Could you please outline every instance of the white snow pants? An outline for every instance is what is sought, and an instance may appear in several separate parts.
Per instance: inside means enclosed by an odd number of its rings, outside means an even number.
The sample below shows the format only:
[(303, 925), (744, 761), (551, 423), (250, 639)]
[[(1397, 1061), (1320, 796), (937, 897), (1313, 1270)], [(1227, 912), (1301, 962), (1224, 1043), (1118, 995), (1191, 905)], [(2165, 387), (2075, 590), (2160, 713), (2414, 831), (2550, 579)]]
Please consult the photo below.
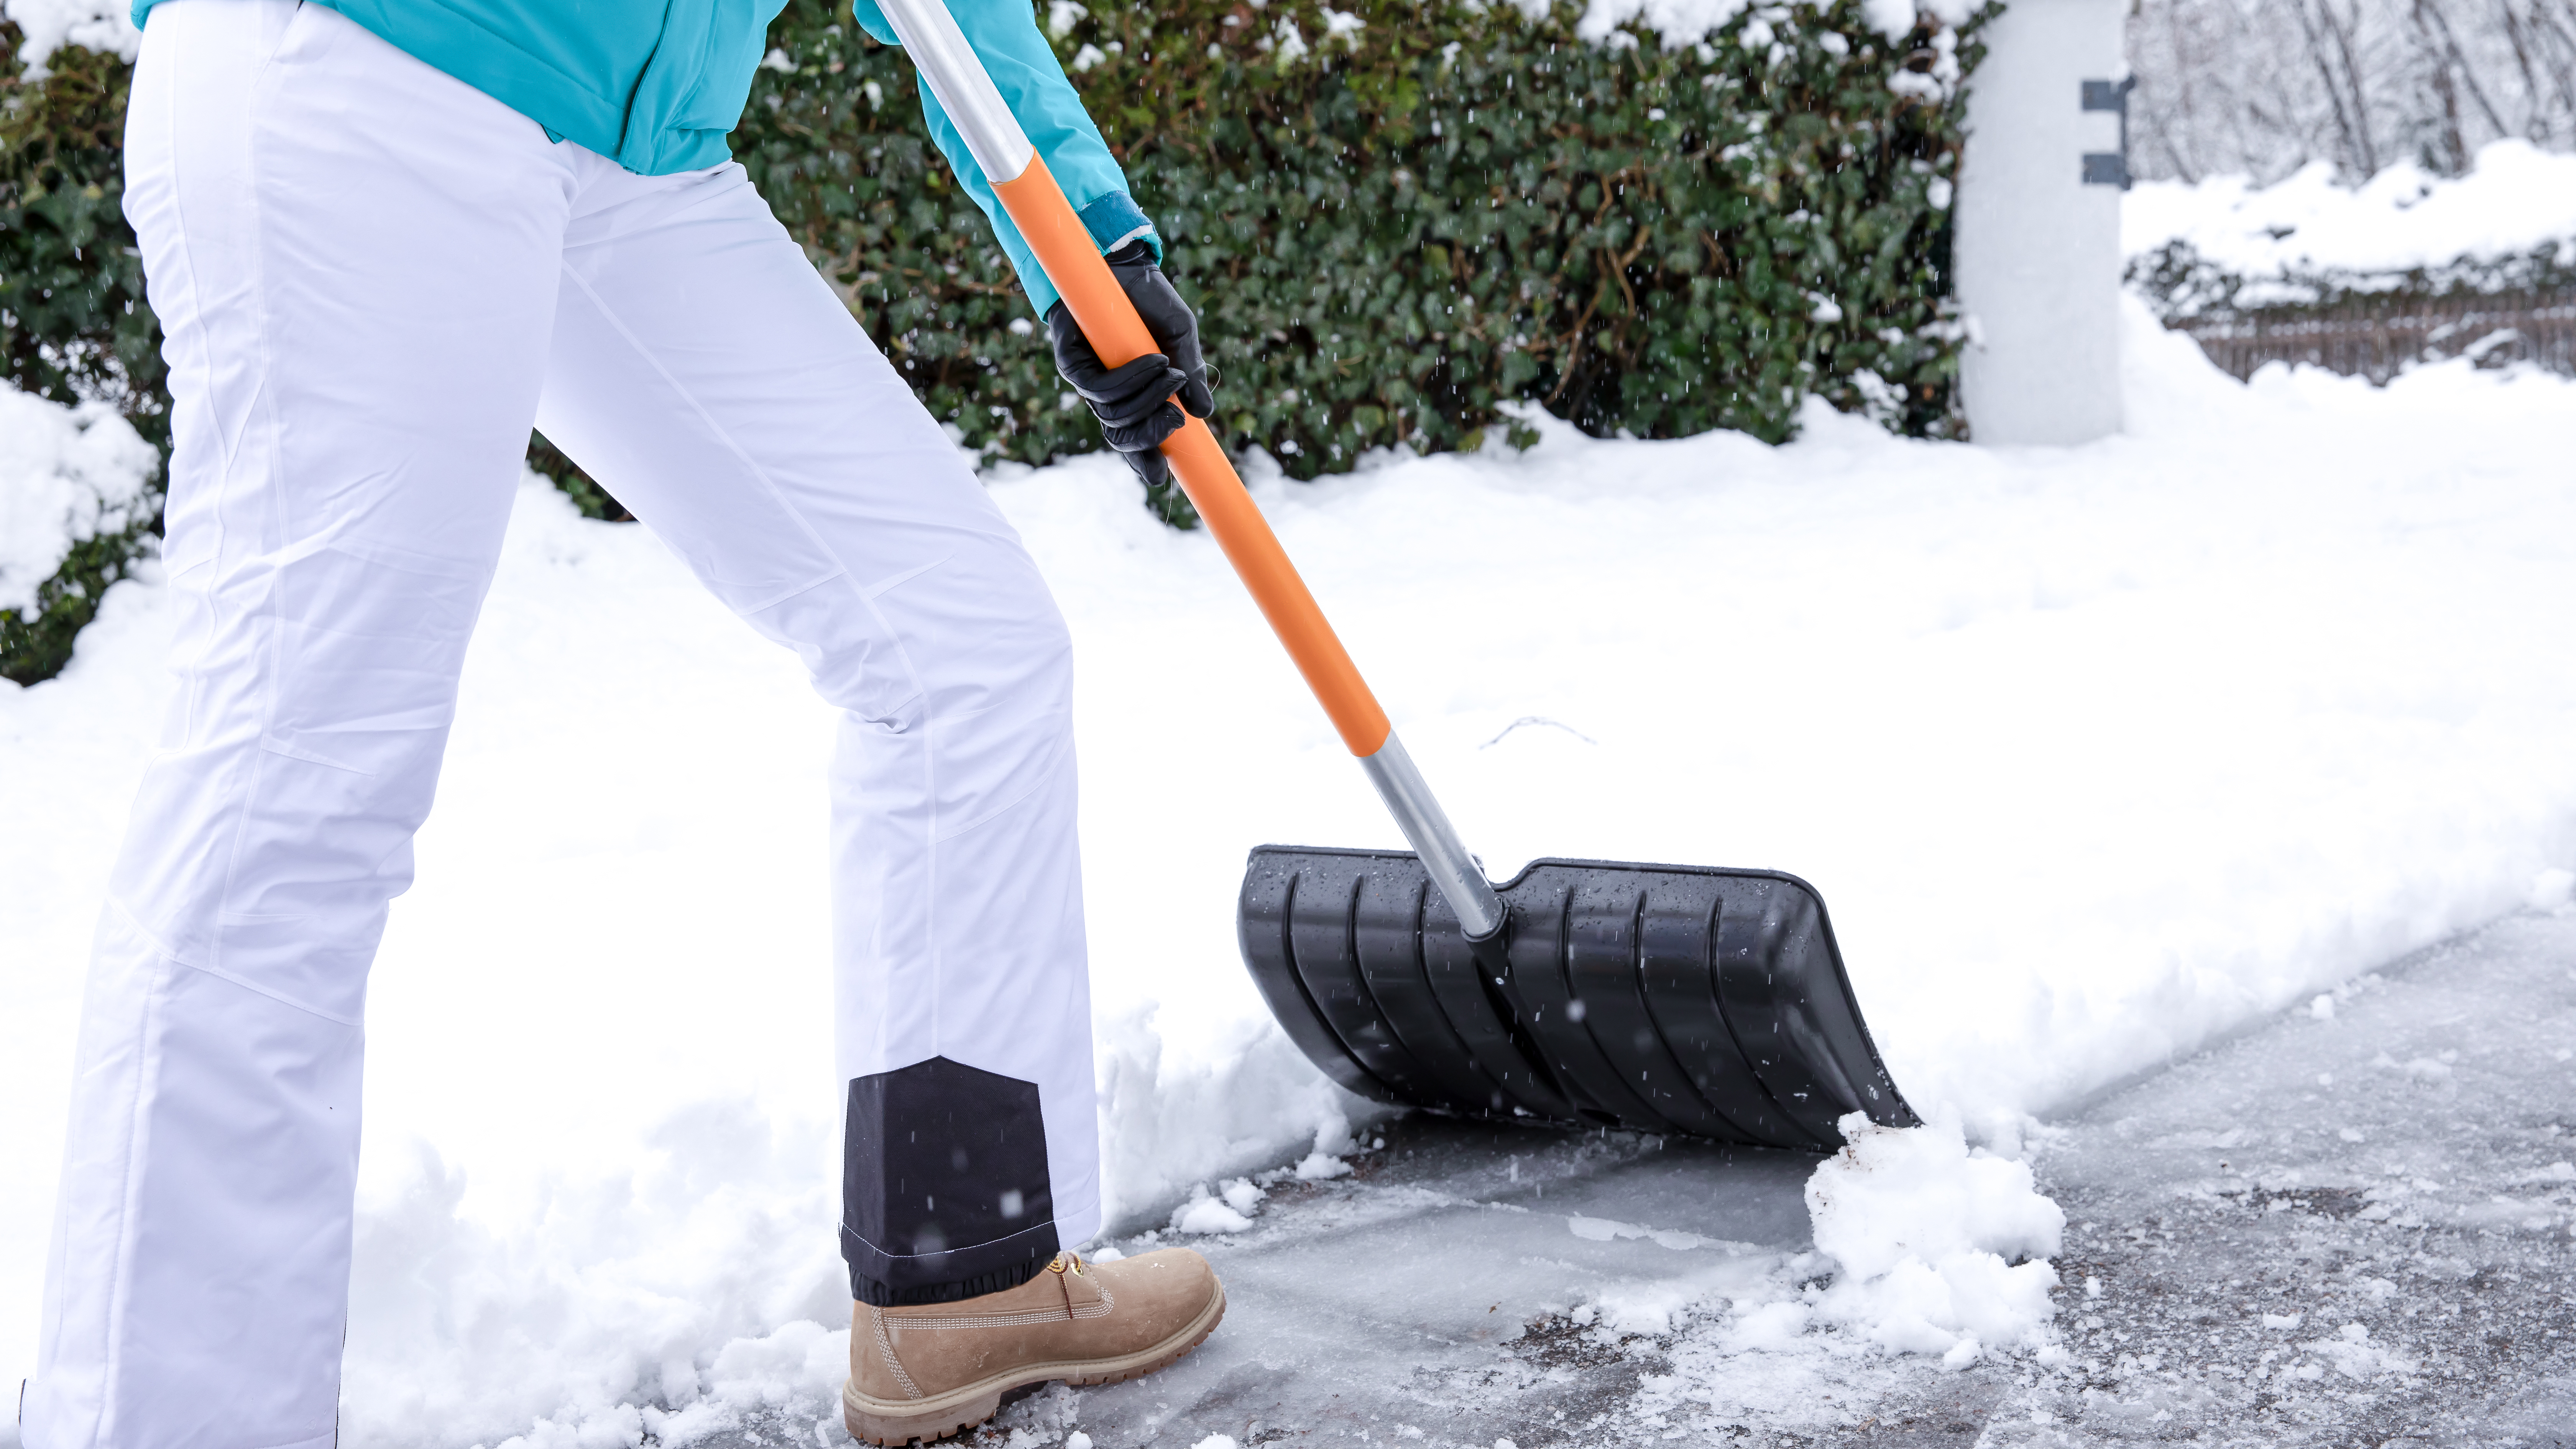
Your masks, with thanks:
[(860, 1296), (932, 1302), (1015, 1283), (1097, 1229), (1097, 1145), (1077, 846), (1068, 635), (1029, 556), (960, 457), (733, 164), (662, 178), (629, 174), (320, 7), (283, 0), (173, 0), (151, 11), (128, 117), (127, 193), (170, 363), (175, 432), (164, 568), (179, 603), (175, 696), (113, 876), (87, 991), (39, 1357), (22, 1413), (29, 1449), (259, 1449), (332, 1443), (346, 1311), (366, 975), (432, 797), (468, 637), (494, 569), (532, 421), (619, 497), (757, 632), (797, 652), (841, 725), (832, 781), (838, 1052), (851, 1148), (842, 1236)]

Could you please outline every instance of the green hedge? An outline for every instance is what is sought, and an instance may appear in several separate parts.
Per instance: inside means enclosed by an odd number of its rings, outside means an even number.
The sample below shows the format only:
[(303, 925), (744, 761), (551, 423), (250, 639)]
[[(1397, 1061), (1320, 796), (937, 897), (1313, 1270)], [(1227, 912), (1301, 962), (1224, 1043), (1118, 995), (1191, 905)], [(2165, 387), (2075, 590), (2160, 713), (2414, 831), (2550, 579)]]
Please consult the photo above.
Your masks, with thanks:
[[(1493, 428), (1525, 441), (1505, 405), (1534, 403), (1594, 434), (1668, 437), (1728, 427), (1783, 441), (1810, 394), (1909, 434), (1955, 437), (1958, 328), (1948, 315), (1948, 194), (1960, 149), (1960, 99), (1923, 79), (1950, 45), (1973, 68), (1975, 34), (1885, 41), (1850, 1), (1754, 9), (1700, 42), (1669, 49), (1642, 23), (1587, 43), (1570, 2), (1540, 15), (1449, 0), (1357, 0), (1348, 12), (1287, 0), (1191, 0), (1090, 12), (1050, 0), (1042, 18), (1168, 243), (1167, 268), (1198, 307), (1220, 376), (1218, 428), (1231, 447), (1265, 449), (1298, 479), (1351, 468), (1367, 450), (1475, 448)], [(772, 204), (937, 416), (987, 456), (1035, 462), (1099, 447), (1094, 426), (1057, 380), (1014, 277), (924, 133), (909, 63), (859, 32), (842, 0), (791, 0), (734, 144)], [(128, 68), (115, 58), (67, 48), (40, 85), (19, 73), (15, 26), (0, 26), (0, 323), (13, 384), (52, 397), (112, 396), (148, 437), (167, 447), (158, 340), (119, 203), (117, 140)], [(139, 531), (76, 554), (28, 621), (0, 611), (0, 676), (31, 682), (56, 672), (102, 591), (149, 543)], [(539, 438), (529, 459), (595, 517), (625, 517), (615, 500)], [(1177, 494), (1146, 501), (1170, 522), (1194, 522)]]
[[(1892, 48), (1849, 2), (1749, 11), (1704, 43), (1669, 50), (1640, 24), (1597, 46), (1576, 37), (1581, 6), (1562, 3), (1543, 17), (1445, 0), (1356, 0), (1348, 13), (1309, 4), (1183, 0), (1149, 7), (1051, 5), (1056, 43), (1168, 243), (1167, 267), (1195, 303), (1221, 373), (1219, 433), (1231, 446), (1267, 448), (1295, 478), (1348, 468), (1371, 447), (1472, 448), (1512, 399), (1534, 400), (1592, 433), (1668, 437), (1725, 427), (1785, 440), (1810, 392), (1918, 435), (1955, 435), (1956, 330), (1946, 319), (1949, 188), (1960, 142), (1958, 101), (1924, 102), (1890, 87), (1891, 73), (1935, 64), (1929, 28)], [(922, 132), (911, 67), (822, 0), (792, 0), (735, 145), (767, 196), (936, 412), (989, 454), (1034, 462), (1097, 445), (1055, 377), (1005, 262)], [(1178, 521), (1186, 503), (1154, 500)]]
[[(69, 46), (52, 58), (52, 75), (40, 83), (27, 81), (15, 57), (23, 38), (17, 25), (0, 20), (0, 213), (0, 345), (10, 385), (67, 404), (87, 398), (108, 398), (167, 457), (168, 431), (158, 328), (144, 300), (140, 261), (121, 211), (121, 134), (130, 66), (116, 57)], [(54, 576), (41, 585), (33, 611), (0, 610), (0, 677), (29, 684), (55, 675), (71, 656), (74, 637), (93, 619), (100, 597), (149, 550), (158, 519), (148, 519), (77, 545)]]

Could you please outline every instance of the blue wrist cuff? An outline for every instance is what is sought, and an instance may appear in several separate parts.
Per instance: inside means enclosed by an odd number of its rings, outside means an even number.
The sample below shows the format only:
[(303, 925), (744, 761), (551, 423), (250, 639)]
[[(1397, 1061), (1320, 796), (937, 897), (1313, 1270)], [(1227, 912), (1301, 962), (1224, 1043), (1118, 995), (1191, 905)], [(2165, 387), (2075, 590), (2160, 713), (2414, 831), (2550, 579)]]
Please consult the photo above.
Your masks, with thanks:
[(1098, 248), (1105, 255), (1130, 241), (1141, 238), (1146, 240), (1159, 265), (1164, 255), (1161, 240), (1151, 220), (1126, 192), (1113, 192), (1102, 196), (1082, 208), (1078, 214)]

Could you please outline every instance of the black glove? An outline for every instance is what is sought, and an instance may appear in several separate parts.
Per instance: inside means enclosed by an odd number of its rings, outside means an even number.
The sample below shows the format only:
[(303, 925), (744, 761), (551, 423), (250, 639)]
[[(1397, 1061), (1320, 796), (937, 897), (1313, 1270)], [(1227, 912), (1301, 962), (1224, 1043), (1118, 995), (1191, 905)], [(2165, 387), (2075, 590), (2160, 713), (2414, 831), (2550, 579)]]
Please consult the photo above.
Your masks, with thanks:
[(1106, 367), (1060, 299), (1046, 316), (1057, 369), (1100, 420), (1105, 440), (1120, 453), (1149, 489), (1160, 489), (1169, 482), (1168, 465), (1158, 446), (1184, 425), (1183, 410), (1202, 419), (1213, 412), (1213, 397), (1199, 343), (1195, 317), (1157, 266), (1148, 244), (1138, 239), (1106, 257), (1114, 275), (1162, 351), (1142, 355), (1115, 369)]

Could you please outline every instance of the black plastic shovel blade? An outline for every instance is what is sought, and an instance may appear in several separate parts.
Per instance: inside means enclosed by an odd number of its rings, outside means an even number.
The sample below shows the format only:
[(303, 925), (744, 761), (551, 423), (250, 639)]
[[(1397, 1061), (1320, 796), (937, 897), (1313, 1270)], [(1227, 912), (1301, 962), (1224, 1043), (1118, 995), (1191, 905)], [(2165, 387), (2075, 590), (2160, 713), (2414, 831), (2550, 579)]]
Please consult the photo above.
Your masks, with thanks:
[(1468, 1116), (1688, 1135), (1747, 1145), (1831, 1152), (1843, 1143), (1835, 1122), (1855, 1110), (1886, 1126), (1916, 1125), (1863, 1026), (1821, 899), (1804, 881), (1778, 872), (1556, 859), (1537, 860), (1499, 891), (1511, 915), (1502, 940), (1471, 947), (1413, 853), (1263, 846), (1250, 854), (1237, 920), (1244, 960), (1273, 1013), (1306, 1056), (1344, 1088), (1381, 1101)]

